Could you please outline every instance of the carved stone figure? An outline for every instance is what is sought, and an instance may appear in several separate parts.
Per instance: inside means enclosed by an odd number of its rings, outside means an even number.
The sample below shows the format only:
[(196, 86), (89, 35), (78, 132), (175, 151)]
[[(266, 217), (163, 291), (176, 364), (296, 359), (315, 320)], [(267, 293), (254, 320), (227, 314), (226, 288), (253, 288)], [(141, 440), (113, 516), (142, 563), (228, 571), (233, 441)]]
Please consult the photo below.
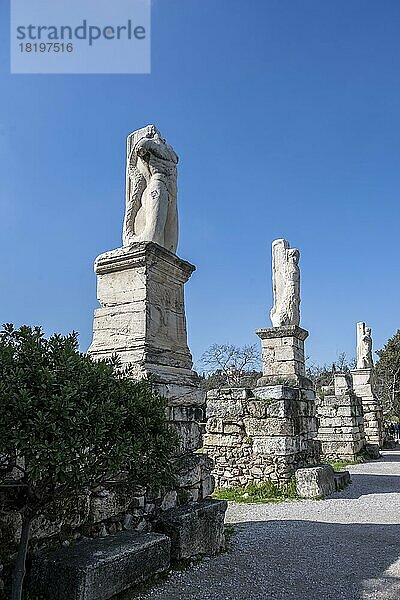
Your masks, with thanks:
[(272, 263), (273, 283), (274, 305), (271, 311), (270, 316), (273, 327), (292, 326), (299, 326), (300, 320), (300, 277), (299, 262), (300, 254), (299, 250), (291, 248), (288, 242), (283, 239), (277, 239), (272, 244)]
[(372, 345), (371, 328), (367, 327), (364, 322), (358, 322), (357, 325), (357, 369), (372, 369), (374, 365), (373, 363), (372, 350)]
[(136, 242), (154, 242), (174, 253), (176, 252), (178, 241), (177, 186), (177, 164), (179, 159), (172, 147), (162, 138), (160, 133), (154, 125), (150, 125), (132, 133), (127, 140), (127, 173), (126, 196), (126, 210), (123, 229), (123, 246), (129, 246)]

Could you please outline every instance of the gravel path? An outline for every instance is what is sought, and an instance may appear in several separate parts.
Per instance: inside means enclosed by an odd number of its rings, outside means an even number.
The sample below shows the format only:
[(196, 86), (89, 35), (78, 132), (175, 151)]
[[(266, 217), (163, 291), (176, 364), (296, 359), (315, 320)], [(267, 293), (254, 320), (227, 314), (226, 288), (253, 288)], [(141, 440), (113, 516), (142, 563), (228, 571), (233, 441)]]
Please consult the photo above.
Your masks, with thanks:
[(322, 501), (296, 501), (277, 504), (229, 504), (226, 522), (234, 524), (235, 530), (228, 553), (206, 560), (185, 572), (173, 572), (166, 581), (139, 598), (149, 600), (262, 600), (266, 599), (331, 600), (400, 600), (400, 450), (385, 451), (381, 460), (349, 468), (353, 483), (349, 488)]

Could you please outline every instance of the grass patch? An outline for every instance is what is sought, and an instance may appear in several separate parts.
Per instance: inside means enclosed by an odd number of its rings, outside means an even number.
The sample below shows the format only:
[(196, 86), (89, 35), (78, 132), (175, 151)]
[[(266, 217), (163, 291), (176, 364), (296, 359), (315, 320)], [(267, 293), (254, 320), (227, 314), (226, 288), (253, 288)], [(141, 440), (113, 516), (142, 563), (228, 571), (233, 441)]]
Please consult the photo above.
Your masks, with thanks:
[(354, 460), (355, 461), (345, 460), (341, 460), (341, 459), (333, 461), (329, 461), (328, 464), (329, 464), (333, 467), (335, 471), (341, 471), (345, 470), (348, 466), (351, 466), (364, 463), (368, 460), (365, 456), (361, 455)]
[(214, 492), (213, 497), (217, 499), (221, 499), (241, 503), (256, 503), (279, 502), (297, 499), (299, 498), (296, 492), (296, 485), (294, 476), (288, 483), (282, 486), (278, 486), (268, 481), (260, 484), (250, 484), (245, 487), (237, 486), (233, 486), (229, 488), (219, 488)]

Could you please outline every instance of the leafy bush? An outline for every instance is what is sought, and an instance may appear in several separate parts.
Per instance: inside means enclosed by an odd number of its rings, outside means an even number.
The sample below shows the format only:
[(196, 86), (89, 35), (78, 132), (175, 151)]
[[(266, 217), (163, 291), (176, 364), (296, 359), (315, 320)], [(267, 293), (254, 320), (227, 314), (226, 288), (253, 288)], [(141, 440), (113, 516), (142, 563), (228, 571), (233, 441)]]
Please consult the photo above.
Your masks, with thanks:
[(135, 382), (126, 377), (128, 371), (121, 371), (117, 358), (96, 362), (89, 356), (79, 352), (76, 332), (67, 336), (55, 335), (46, 340), (41, 329), (24, 326), (17, 330), (11, 325), (6, 325), (0, 335), (0, 461), (1, 507), (3, 511), (20, 511), (23, 521), (21, 541), (13, 577), (14, 589), (12, 599), (20, 600), (25, 560), (31, 522), (50, 503), (98, 486), (116, 477), (123, 480), (155, 486), (166, 484), (172, 476), (171, 458), (176, 448), (176, 437), (166, 422), (164, 400), (153, 392), (150, 382)]

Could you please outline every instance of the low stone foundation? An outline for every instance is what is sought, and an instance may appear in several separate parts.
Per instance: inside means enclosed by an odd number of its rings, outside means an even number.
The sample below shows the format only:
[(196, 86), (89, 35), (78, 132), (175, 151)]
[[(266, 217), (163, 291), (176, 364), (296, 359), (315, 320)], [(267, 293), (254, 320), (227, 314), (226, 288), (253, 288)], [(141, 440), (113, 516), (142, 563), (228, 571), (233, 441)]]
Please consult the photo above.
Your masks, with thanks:
[(322, 446), (322, 457), (327, 460), (335, 460), (340, 459), (353, 461), (365, 446), (364, 422), (362, 401), (355, 394), (351, 386), (351, 378), (344, 374), (335, 374), (333, 393), (317, 399), (317, 413), (319, 421), (318, 436)]
[(162, 514), (156, 525), (156, 530), (166, 534), (172, 541), (171, 554), (171, 560), (185, 560), (196, 557), (216, 555), (223, 550), (225, 542), (224, 533), (224, 519), (227, 508), (227, 502), (209, 499), (203, 502), (194, 502), (182, 507), (172, 509)]
[(382, 449), (384, 441), (383, 420), (383, 412), (381, 403), (375, 392), (374, 372), (372, 368), (367, 369), (357, 369), (352, 371), (353, 383), (355, 393), (361, 399), (363, 408), (364, 418), (365, 439), (368, 444), (377, 445)]
[(209, 391), (207, 395), (207, 413), (206, 433), (203, 438), (204, 449), (215, 462), (214, 475), (217, 487), (244, 486), (250, 483), (259, 483), (270, 481), (280, 485), (288, 482), (297, 468), (319, 464), (319, 445), (315, 439), (317, 431), (317, 422), (315, 414), (315, 396), (313, 391), (277, 385), (250, 389), (242, 388), (232, 389), (226, 388)]
[(45, 595), (53, 600), (107, 600), (158, 574), (168, 570), (170, 563), (170, 540), (166, 535), (152, 534), (144, 534), (123, 532), (109, 538), (79, 542), (72, 547), (64, 548), (52, 553), (46, 553), (35, 557), (32, 571), (31, 586), (36, 591)]
[[(47, 507), (44, 514), (32, 522), (30, 548), (33, 553), (58, 548), (64, 544), (68, 546), (86, 538), (98, 539), (112, 537), (119, 532), (150, 532), (156, 529), (158, 521), (166, 511), (180, 507), (186, 510), (194, 501), (198, 510), (203, 504), (208, 506), (206, 498), (214, 491), (214, 478), (210, 473), (213, 466), (212, 460), (207, 455), (191, 453), (179, 457), (179, 470), (177, 476), (177, 488), (172, 490), (155, 490), (145, 486), (133, 486), (122, 483), (111, 483), (106, 487), (102, 487), (63, 502), (53, 503)], [(20, 536), (22, 519), (20, 513), (14, 512), (0, 517), (0, 567), (4, 566), (4, 573), (7, 577)], [(217, 542), (220, 536), (219, 530), (215, 532)], [(213, 542), (210, 538), (211, 553), (213, 553)]]

